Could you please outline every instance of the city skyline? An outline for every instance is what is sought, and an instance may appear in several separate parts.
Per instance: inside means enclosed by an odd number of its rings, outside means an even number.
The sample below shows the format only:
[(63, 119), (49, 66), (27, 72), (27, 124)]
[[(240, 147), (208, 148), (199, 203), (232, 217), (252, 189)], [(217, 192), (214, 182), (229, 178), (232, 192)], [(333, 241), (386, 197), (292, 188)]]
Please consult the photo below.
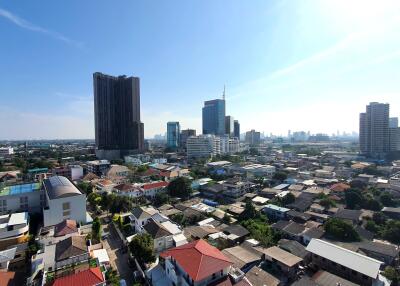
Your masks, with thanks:
[[(239, 120), (242, 134), (252, 129), (262, 132), (283, 135), (289, 130), (333, 134), (338, 130), (349, 132), (358, 130), (359, 114), (369, 102), (388, 102), (391, 107), (391, 117), (400, 117), (400, 88), (397, 83), (400, 54), (400, 22), (396, 17), (400, 10), (400, 4), (395, 1), (388, 1), (379, 5), (366, 1), (355, 1), (349, 4), (345, 1), (326, 1), (322, 3), (278, 1), (257, 1), (248, 6), (238, 2), (206, 2), (191, 4), (181, 1), (157, 4), (126, 2), (118, 4), (96, 1), (96, 13), (91, 9), (94, 2), (80, 3), (80, 9), (76, 12), (74, 0), (59, 6), (49, 0), (39, 7), (33, 3), (8, 2), (0, 4), (0, 31), (6, 40), (0, 48), (2, 84), (0, 88), (0, 122), (7, 122), (0, 127), (0, 139), (59, 139), (94, 138), (92, 73), (98, 71), (116, 75), (125, 74), (141, 78), (141, 97), (142, 119), (146, 139), (166, 132), (167, 121), (179, 121), (182, 129), (196, 129), (200, 135), (202, 128), (202, 107), (204, 101), (222, 98), (223, 85), (226, 84), (226, 113)], [(114, 15), (110, 20), (105, 20), (110, 13)]]

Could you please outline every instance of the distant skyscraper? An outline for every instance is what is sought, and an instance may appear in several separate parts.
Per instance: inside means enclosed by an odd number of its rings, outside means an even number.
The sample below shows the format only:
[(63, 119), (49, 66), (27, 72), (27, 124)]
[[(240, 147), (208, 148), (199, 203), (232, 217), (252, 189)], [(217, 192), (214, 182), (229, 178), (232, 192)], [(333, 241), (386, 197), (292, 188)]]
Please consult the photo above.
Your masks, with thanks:
[(171, 148), (176, 148), (179, 146), (180, 138), (180, 126), (179, 122), (168, 122), (167, 125), (167, 146)]
[(385, 104), (373, 102), (366, 106), (366, 112), (360, 114), (360, 128), (359, 133), (360, 149), (361, 153), (371, 157), (378, 158), (384, 158), (389, 151), (390, 147), (389, 122), (389, 104)]
[(395, 128), (399, 127), (398, 124), (398, 118), (396, 117), (391, 117), (393, 118), (389, 118), (389, 128)]
[(93, 74), (94, 96), (95, 137), (96, 145), (96, 155), (102, 159), (116, 159), (128, 154), (141, 151), (144, 147), (144, 127), (140, 120), (140, 81), (138, 77), (132, 77), (120, 76), (116, 77), (96, 72)]
[(254, 131), (256, 130), (252, 130), (247, 132), (246, 131), (245, 141), (251, 145), (259, 145), (260, 143), (261, 137), (261, 133), (259, 132)]
[(237, 137), (239, 140), (240, 142), (240, 124), (238, 120), (234, 120), (234, 137)]
[(196, 130), (192, 129), (185, 129), (187, 130), (182, 130), (180, 136), (180, 146), (184, 148), (186, 148), (187, 139), (192, 136), (196, 136)]
[(224, 87), (223, 99), (217, 99), (204, 102), (204, 106), (202, 110), (202, 120), (203, 134), (225, 135), (225, 89)]
[(234, 120), (233, 116), (225, 116), (225, 134), (230, 136), (234, 136)]

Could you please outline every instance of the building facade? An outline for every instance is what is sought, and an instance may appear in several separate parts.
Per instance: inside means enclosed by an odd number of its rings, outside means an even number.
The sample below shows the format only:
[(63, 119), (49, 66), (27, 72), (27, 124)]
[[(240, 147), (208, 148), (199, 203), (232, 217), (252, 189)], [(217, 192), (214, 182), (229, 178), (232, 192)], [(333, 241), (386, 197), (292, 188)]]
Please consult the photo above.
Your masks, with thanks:
[(177, 148), (179, 147), (180, 139), (180, 126), (179, 122), (168, 122), (167, 125), (167, 147), (172, 148)]
[(180, 146), (184, 148), (186, 148), (187, 139), (192, 136), (196, 136), (196, 130), (192, 129), (185, 129), (187, 130), (182, 130), (180, 136)]
[(205, 101), (204, 106), (202, 110), (202, 118), (203, 134), (224, 135), (225, 133), (225, 99), (214, 99), (216, 100)]
[(240, 142), (240, 124), (238, 120), (234, 120), (234, 137), (237, 137), (239, 140)]
[(389, 104), (378, 103), (376, 102), (371, 102), (366, 108), (366, 112), (360, 114), (360, 128), (359, 132), (360, 150), (361, 153), (369, 157), (378, 158), (384, 158), (389, 151), (390, 147), (389, 122)]
[(225, 116), (225, 134), (230, 136), (234, 136), (234, 120), (233, 116)]
[(121, 76), (115, 77), (97, 72), (93, 74), (94, 96), (95, 129), (96, 155), (102, 159), (118, 159), (130, 153), (143, 150), (144, 141), (143, 124), (140, 120), (140, 82), (138, 77), (131, 77)]
[(256, 132), (255, 130), (253, 130), (246, 132), (245, 140), (246, 142), (247, 143), (251, 145), (258, 145), (260, 144), (261, 136), (260, 132)]

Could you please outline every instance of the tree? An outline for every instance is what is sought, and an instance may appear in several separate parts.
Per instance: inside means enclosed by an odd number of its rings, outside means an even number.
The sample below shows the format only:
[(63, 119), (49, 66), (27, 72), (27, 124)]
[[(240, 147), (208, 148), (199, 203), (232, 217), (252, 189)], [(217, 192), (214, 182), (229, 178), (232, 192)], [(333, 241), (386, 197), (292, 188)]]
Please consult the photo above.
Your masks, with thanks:
[(87, 198), (90, 205), (94, 208), (95, 208), (100, 205), (102, 204), (102, 196), (98, 194), (93, 192), (94, 193), (90, 193)]
[(107, 285), (118, 286), (120, 285), (119, 281), (120, 279), (116, 270), (115, 270), (110, 267), (110, 269), (106, 272), (105, 276), (107, 283)]
[(381, 234), (383, 238), (391, 242), (396, 244), (400, 244), (400, 221), (398, 220), (389, 220), (391, 221), (387, 221), (381, 232), (383, 232)]
[(363, 197), (360, 190), (356, 188), (351, 188), (345, 192), (345, 200), (347, 208), (352, 209), (356, 209), (361, 207), (363, 203)]
[(396, 207), (396, 202), (393, 198), (393, 197), (390, 193), (386, 192), (385, 192), (380, 196), (380, 200), (383, 205), (387, 207)]
[(365, 182), (361, 180), (357, 179), (356, 180), (352, 180), (350, 183), (351, 188), (356, 189), (363, 190), (369, 185)]
[(167, 194), (163, 192), (159, 193), (156, 193), (156, 194), (153, 200), (153, 204), (157, 207), (158, 207), (169, 202), (169, 198), (168, 194)]
[(380, 229), (376, 223), (372, 220), (369, 220), (366, 222), (365, 229), (374, 233), (378, 233), (378, 232)]
[(226, 224), (229, 224), (231, 221), (231, 217), (226, 213), (225, 213), (222, 219), (222, 222)]
[(179, 177), (174, 180), (168, 185), (168, 192), (170, 196), (174, 197), (178, 197), (184, 199), (188, 199), (192, 191), (191, 187), (190, 182), (187, 178), (181, 177)]
[(327, 235), (339, 240), (346, 241), (359, 241), (360, 239), (359, 235), (358, 234), (355, 230), (352, 225), (340, 219), (336, 218), (331, 218), (325, 223), (324, 227)]
[(243, 221), (242, 220), (241, 225), (247, 229), (250, 233), (252, 238), (256, 239), (258, 241), (265, 247), (276, 245), (277, 241), (280, 239), (280, 235), (272, 230), (270, 226), (263, 221), (258, 219), (254, 220), (255, 219), (248, 219), (250, 220)]
[(394, 268), (388, 265), (382, 273), (383, 277), (384, 276), (391, 281), (391, 285), (396, 286), (400, 284), (400, 272)]
[(239, 215), (239, 219), (240, 221), (244, 221), (250, 219), (256, 219), (259, 214), (256, 210), (251, 201), (247, 201), (245, 207), (244, 211)]
[(375, 223), (379, 225), (381, 225), (385, 224), (385, 223), (387, 219), (386, 215), (385, 215), (381, 212), (374, 212), (372, 218)]
[(291, 193), (287, 193), (286, 196), (285, 195), (282, 199), (281, 197), (282, 204), (286, 206), (287, 205), (293, 203), (295, 200), (295, 196)]
[(148, 263), (153, 262), (155, 261), (155, 257), (153, 253), (153, 243), (154, 243), (152, 238), (149, 234), (145, 233), (141, 234), (139, 234), (135, 236), (129, 244), (129, 248), (131, 253), (139, 262), (144, 263)]
[(332, 199), (328, 198), (325, 198), (321, 199), (321, 200), (319, 204), (325, 208), (326, 209), (328, 209), (332, 207), (336, 206), (336, 204)]
[(276, 172), (273, 176), (273, 179), (277, 181), (282, 182), (287, 179), (287, 173), (280, 171)]
[(93, 220), (92, 225), (92, 238), (94, 239), (98, 242), (100, 242), (101, 230), (101, 225), (100, 221), (98, 217), (97, 217)]
[(77, 183), (78, 188), (84, 193), (88, 195), (88, 194), (92, 193), (92, 187), (90, 183), (88, 182), (82, 182), (84, 181)]
[(148, 170), (149, 167), (146, 165), (141, 165), (137, 167), (136, 172), (139, 173), (143, 173)]

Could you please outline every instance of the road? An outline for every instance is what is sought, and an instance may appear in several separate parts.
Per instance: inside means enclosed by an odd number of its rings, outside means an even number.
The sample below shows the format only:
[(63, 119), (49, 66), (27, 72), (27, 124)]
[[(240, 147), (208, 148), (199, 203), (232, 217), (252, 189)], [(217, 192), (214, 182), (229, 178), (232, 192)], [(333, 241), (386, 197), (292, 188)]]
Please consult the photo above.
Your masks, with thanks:
[(130, 267), (128, 263), (128, 253), (123, 253), (122, 248), (123, 248), (123, 244), (121, 240), (116, 232), (112, 226), (108, 225), (103, 225), (103, 229), (106, 228), (108, 229), (110, 234), (107, 239), (103, 241), (103, 246), (107, 251), (110, 259), (110, 263), (113, 268), (117, 270), (119, 274), (121, 279), (125, 279), (128, 285), (132, 285), (134, 281), (133, 276), (133, 271)]

